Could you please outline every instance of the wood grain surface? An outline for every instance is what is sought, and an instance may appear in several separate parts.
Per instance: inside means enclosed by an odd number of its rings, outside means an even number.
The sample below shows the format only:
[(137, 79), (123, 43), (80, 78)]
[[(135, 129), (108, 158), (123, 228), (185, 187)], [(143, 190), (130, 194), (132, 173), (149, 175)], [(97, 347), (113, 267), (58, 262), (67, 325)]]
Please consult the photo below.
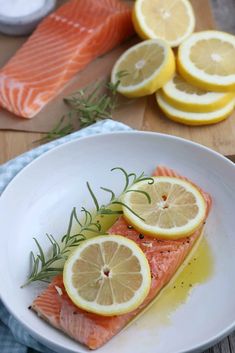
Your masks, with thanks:
[[(222, 133), (218, 135), (215, 127), (204, 127), (203, 129), (208, 129), (207, 133), (202, 132), (201, 128), (195, 128), (186, 132), (187, 127), (182, 127), (181, 125), (175, 124), (169, 125), (165, 118), (161, 117), (157, 122), (155, 118), (155, 103), (152, 97), (148, 101), (146, 112), (150, 118), (144, 119), (143, 130), (161, 131), (174, 134), (174, 135), (186, 137), (192, 140), (197, 141), (208, 146), (208, 139), (209, 137), (211, 146), (216, 150), (227, 155), (235, 155), (235, 137), (233, 141), (227, 137), (227, 132), (233, 131), (233, 136), (235, 136), (235, 123), (234, 119), (228, 125), (228, 127), (225, 131), (222, 124), (217, 124), (219, 130), (222, 129)], [(0, 131), (0, 164), (38, 145), (38, 143), (34, 143), (34, 141), (40, 138), (43, 134), (37, 133), (14, 132), (8, 131)], [(217, 27), (222, 30), (235, 33), (235, 0), (210, 0), (212, 5), (213, 13)], [(225, 338), (215, 346), (205, 351), (204, 353), (235, 353), (235, 331), (231, 335)], [(201, 11), (202, 21), (206, 21), (207, 25), (213, 27), (213, 22), (212, 17), (208, 16), (208, 9)], [(202, 6), (203, 2), (202, 0), (193, 0), (194, 6)], [(207, 6), (207, 1), (205, 1), (205, 6)]]

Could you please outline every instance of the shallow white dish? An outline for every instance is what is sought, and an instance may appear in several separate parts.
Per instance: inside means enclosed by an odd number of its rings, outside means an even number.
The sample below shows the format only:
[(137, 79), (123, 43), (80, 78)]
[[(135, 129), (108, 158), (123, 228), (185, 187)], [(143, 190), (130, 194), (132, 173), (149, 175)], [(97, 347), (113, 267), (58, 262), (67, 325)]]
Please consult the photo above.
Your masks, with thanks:
[(44, 17), (48, 16), (55, 8), (56, 4), (56, 0), (45, 0), (45, 2), (43, 6), (37, 10), (27, 15), (22, 16), (14, 17), (3, 15), (0, 12), (0, 32), (4, 33), (4, 34), (20, 36), (23, 35), (27, 35), (31, 33)]
[(207, 238), (213, 253), (215, 264), (214, 274), (209, 281), (194, 288), (188, 301), (172, 313), (170, 325), (160, 327), (152, 325), (146, 326), (146, 319), (145, 315), (97, 351), (101, 353), (113, 353), (119, 351), (123, 353), (168, 353), (199, 352), (216, 342), (235, 328), (235, 238), (234, 234), (235, 224), (234, 210), (235, 198), (235, 166), (224, 157), (200, 145), (178, 138), (162, 134), (138, 132), (122, 132), (83, 138), (64, 144), (41, 156), (21, 171), (7, 187), (0, 198), (0, 236), (1, 246), (0, 269), (0, 297), (11, 312), (30, 332), (37, 340), (58, 352), (88, 352), (89, 350), (75, 342), (47, 324), (28, 309), (39, 288), (34, 285), (21, 289), (20, 285), (25, 282), (29, 269), (29, 254), (34, 245), (32, 238), (36, 236), (45, 247), (47, 243), (45, 233), (51, 233), (59, 237), (65, 232), (70, 212), (73, 206), (85, 206), (89, 208), (92, 204), (85, 186), (86, 181), (90, 182), (100, 200), (106, 202), (103, 192), (99, 191), (100, 186), (110, 187), (118, 192), (123, 185), (123, 180), (118, 173), (110, 173), (111, 168), (120, 166), (131, 172), (151, 174), (157, 164), (163, 164), (174, 169), (193, 180), (213, 196), (213, 208), (206, 227)]

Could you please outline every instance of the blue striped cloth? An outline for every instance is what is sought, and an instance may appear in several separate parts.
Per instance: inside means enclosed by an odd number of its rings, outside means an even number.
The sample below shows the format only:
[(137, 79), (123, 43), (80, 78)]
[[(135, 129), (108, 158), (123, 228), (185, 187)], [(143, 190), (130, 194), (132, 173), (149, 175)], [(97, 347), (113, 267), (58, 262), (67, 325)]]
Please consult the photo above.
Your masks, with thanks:
[[(36, 158), (45, 152), (52, 149), (57, 146), (69, 141), (82, 137), (103, 133), (118, 131), (124, 131), (131, 130), (131, 128), (121, 123), (107, 119), (91, 126), (78, 131), (67, 136), (45, 144), (21, 155), (0, 166), (0, 194), (7, 185), (14, 177), (18, 172)], [(7, 310), (0, 299), (0, 353), (34, 353), (38, 352), (49, 353), (56, 353), (34, 340), (30, 335), (22, 326)]]

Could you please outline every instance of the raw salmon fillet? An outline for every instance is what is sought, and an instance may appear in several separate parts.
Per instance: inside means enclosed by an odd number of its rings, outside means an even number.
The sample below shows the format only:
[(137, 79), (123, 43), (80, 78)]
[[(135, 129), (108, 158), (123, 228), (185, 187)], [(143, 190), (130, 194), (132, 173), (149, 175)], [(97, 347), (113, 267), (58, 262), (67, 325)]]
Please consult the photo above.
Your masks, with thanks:
[(52, 99), (59, 93), (64, 86), (76, 73), (87, 65), (91, 60), (115, 47), (134, 32), (131, 19), (131, 8), (124, 2), (117, 0), (70, 0), (56, 11), (43, 20), (32, 35), (10, 60), (0, 71), (0, 105), (17, 115), (22, 117), (29, 118), (34, 116)]
[[(139, 308), (129, 313), (117, 316), (109, 317), (105, 317), (95, 314), (89, 313), (75, 306), (69, 298), (64, 288), (62, 276), (56, 276), (46, 290), (34, 300), (32, 307), (38, 314), (53, 326), (61, 330), (74, 339), (92, 349), (98, 348), (109, 340), (123, 328), (151, 302), (165, 285), (169, 282), (189, 253), (201, 233), (203, 225), (189, 237), (176, 240), (162, 240), (146, 236), (142, 237), (134, 228), (130, 228), (122, 215), (109, 230), (109, 234), (117, 234), (122, 235), (134, 241), (141, 247), (147, 258), (150, 266), (152, 279), (150, 292), (142, 304)], [(153, 175), (168, 175), (174, 171), (164, 167), (158, 167)], [(207, 203), (208, 213), (211, 206), (211, 198), (207, 193), (203, 192), (204, 197)]]

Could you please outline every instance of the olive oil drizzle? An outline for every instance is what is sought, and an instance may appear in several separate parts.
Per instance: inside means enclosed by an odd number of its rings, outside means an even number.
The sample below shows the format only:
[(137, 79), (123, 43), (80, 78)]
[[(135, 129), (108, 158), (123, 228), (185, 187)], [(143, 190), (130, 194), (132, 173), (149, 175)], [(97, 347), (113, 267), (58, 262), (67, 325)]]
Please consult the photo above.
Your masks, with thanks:
[(181, 270), (160, 293), (157, 298), (145, 311), (145, 315), (138, 322), (138, 326), (150, 329), (152, 327), (156, 327), (170, 324), (171, 320), (171, 316), (180, 306), (184, 304), (190, 299), (190, 295), (196, 287), (205, 283), (212, 277), (214, 270), (214, 262), (213, 255), (206, 237), (203, 236), (198, 247), (190, 258), (186, 262)]

